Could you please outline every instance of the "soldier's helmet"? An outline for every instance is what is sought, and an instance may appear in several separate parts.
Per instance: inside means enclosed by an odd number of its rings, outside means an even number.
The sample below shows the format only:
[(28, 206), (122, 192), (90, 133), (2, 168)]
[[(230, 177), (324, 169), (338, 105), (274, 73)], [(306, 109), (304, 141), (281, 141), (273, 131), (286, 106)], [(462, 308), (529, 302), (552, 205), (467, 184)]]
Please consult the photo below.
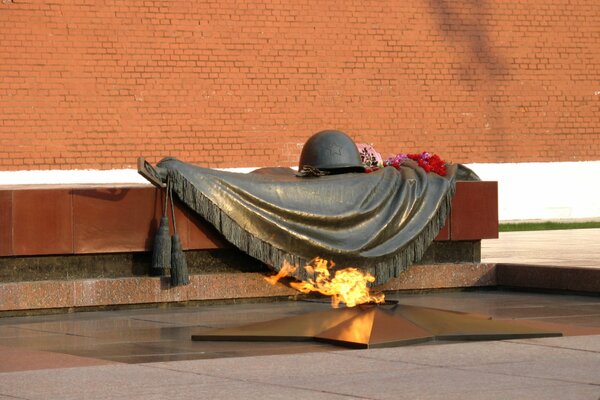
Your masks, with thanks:
[(325, 130), (317, 133), (310, 137), (303, 146), (299, 162), (299, 170), (307, 168), (315, 168), (321, 171), (325, 171), (329, 174), (338, 174), (352, 172), (364, 172), (364, 167), (361, 161), (360, 154), (355, 143), (348, 135), (343, 132), (335, 130)]

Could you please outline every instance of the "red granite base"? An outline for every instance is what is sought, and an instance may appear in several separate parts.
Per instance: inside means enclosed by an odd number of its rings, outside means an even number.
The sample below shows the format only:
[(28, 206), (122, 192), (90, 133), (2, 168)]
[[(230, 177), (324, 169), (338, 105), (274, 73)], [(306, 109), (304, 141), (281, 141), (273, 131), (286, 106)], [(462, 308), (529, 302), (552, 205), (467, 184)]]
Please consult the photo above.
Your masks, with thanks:
[[(191, 275), (189, 286), (171, 287), (168, 278), (149, 277), (23, 282), (0, 283), (0, 313), (11, 313), (21, 311), (110, 306), (197, 301), (289, 297), (297, 295), (297, 291), (281, 283), (270, 285), (264, 279), (265, 275), (258, 273), (224, 273), (214, 274)], [(513, 288), (563, 290), (599, 293), (600, 289), (600, 269), (570, 268), (497, 264), (436, 264), (434, 265), (414, 265), (399, 277), (375, 289), (384, 291), (421, 290), (506, 286)]]
[(275, 297), (296, 295), (296, 291), (283, 285), (271, 286), (263, 279), (263, 275), (256, 273), (229, 273), (221, 274), (191, 275), (189, 286), (171, 287), (168, 278), (150, 277), (117, 278), (107, 279), (88, 279), (65, 281), (50, 281), (0, 283), (0, 291), (3, 300), (0, 304), (0, 311), (5, 311), (104, 306), (178, 302), (206, 300)]
[[(264, 275), (257, 273), (224, 273), (216, 274), (190, 275), (190, 285), (178, 287), (171, 287), (168, 278), (150, 277), (117, 278), (109, 279), (91, 279), (1, 283), (0, 288), (2, 300), (0, 304), (0, 312), (65, 308), (89, 307), (212, 300), (224, 300), (281, 297), (298, 295), (297, 291), (283, 284), (271, 285), (264, 280)], [(492, 286), (496, 284), (494, 266), (485, 264), (438, 264), (434, 265), (415, 265), (399, 278), (394, 279), (377, 289), (388, 291), (471, 287), (478, 286)]]
[(477, 263), (467, 264), (462, 263), (459, 264), (413, 265), (405, 272), (398, 277), (391, 279), (379, 288), (384, 291), (407, 290), (444, 289), (455, 288), (494, 286), (497, 284), (495, 268), (494, 264), (481, 264)]
[[(163, 203), (162, 192), (149, 185), (117, 186), (44, 186), (4, 187), (0, 186), (0, 257), (131, 252), (149, 251), (162, 213)], [(454, 241), (477, 240), (498, 237), (497, 182), (469, 182), (459, 181), (446, 224), (436, 237), (437, 241)], [(184, 250), (214, 249), (230, 246), (214, 227), (176, 200), (176, 217), (178, 232)]]

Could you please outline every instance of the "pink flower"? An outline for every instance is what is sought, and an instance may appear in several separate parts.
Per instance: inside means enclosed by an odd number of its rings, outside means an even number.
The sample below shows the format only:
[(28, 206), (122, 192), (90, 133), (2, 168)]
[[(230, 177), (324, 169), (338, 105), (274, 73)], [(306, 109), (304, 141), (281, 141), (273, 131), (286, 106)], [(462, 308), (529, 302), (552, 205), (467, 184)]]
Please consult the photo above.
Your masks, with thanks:
[(366, 167), (379, 167), (383, 165), (383, 160), (380, 154), (376, 151), (372, 145), (366, 144), (357, 144), (358, 151), (361, 157), (361, 163)]

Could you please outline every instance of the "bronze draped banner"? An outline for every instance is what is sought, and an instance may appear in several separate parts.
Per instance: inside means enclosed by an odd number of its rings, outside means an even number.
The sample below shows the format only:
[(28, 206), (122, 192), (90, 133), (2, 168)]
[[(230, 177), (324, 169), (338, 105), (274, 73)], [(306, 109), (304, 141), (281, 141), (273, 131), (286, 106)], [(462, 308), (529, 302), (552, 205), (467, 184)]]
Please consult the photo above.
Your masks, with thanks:
[[(228, 172), (195, 166), (172, 158), (165, 158), (157, 165), (166, 169), (174, 191), (185, 204), (216, 227), (233, 245), (277, 270), (281, 267), (283, 259), (301, 267), (316, 256), (332, 260), (340, 267), (358, 267), (373, 274), (378, 285), (398, 275), (411, 263), (418, 261), (441, 229), (448, 214), (455, 185), (456, 166), (450, 164), (446, 178), (430, 173), (411, 163), (404, 164), (399, 168), (387, 167), (372, 173), (351, 173), (299, 179), (291, 168), (264, 168), (245, 174)], [(306, 279), (304, 268), (298, 268), (294, 276), (299, 279)]]

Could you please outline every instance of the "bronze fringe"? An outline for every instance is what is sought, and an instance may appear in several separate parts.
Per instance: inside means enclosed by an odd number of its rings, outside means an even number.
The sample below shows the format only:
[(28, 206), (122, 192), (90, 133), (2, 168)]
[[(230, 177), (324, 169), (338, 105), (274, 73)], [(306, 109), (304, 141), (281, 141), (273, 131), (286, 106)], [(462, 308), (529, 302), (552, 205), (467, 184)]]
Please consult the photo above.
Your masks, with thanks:
[[(173, 189), (180, 199), (189, 207), (213, 225), (228, 241), (241, 250), (278, 271), (285, 260), (296, 266), (305, 266), (310, 260), (286, 250), (278, 248), (253, 236), (246, 231), (197, 189), (184, 177), (178, 171), (169, 169), (168, 174), (173, 185)], [(452, 178), (450, 188), (442, 199), (434, 216), (428, 224), (409, 243), (392, 254), (371, 262), (369, 266), (359, 266), (364, 270), (371, 273), (376, 279), (373, 285), (383, 284), (393, 277), (398, 277), (410, 265), (420, 260), (443, 226), (450, 212), (452, 199), (455, 191), (455, 180)], [(298, 268), (294, 275), (297, 279), (304, 280), (308, 278), (304, 268)]]

